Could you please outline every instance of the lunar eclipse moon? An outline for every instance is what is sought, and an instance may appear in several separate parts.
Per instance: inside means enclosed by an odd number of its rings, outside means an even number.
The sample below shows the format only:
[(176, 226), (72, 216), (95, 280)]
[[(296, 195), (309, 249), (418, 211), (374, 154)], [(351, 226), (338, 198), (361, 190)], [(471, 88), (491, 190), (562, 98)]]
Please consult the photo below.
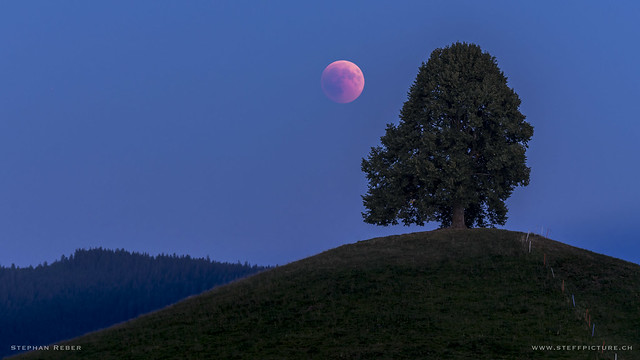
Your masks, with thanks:
[(330, 64), (323, 70), (321, 78), (321, 87), (326, 96), (333, 101), (339, 103), (350, 103), (359, 97), (363, 90), (364, 86), (364, 76), (360, 68), (355, 64), (349, 61), (343, 60), (338, 60)]

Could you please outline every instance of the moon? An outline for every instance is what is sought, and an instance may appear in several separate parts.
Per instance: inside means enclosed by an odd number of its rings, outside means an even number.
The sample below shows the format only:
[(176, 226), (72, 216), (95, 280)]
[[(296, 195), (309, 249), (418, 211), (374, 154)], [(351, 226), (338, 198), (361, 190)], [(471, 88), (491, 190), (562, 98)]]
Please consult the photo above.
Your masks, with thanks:
[(360, 68), (355, 64), (349, 61), (343, 60), (339, 60), (331, 63), (323, 70), (321, 78), (321, 87), (326, 96), (333, 101), (339, 103), (350, 103), (359, 97), (363, 90), (364, 86), (364, 76)]

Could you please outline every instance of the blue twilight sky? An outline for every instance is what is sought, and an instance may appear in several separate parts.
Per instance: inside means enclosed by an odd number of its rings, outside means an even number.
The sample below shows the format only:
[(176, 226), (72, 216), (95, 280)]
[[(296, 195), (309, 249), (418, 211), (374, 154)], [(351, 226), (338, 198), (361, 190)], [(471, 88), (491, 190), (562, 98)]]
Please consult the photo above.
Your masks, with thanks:
[[(0, 1), (0, 264), (25, 266), (53, 260), (76, 249), (100, 246), (152, 253), (174, 253), (261, 264), (283, 264), (344, 244), (373, 237), (437, 228), (437, 223), (421, 227), (379, 227), (362, 223), (362, 198), (367, 184), (359, 164), (384, 133), (386, 123), (394, 123), (420, 66), (434, 49), (459, 41), (474, 42), (497, 58), (499, 65), (522, 100), (521, 110), (536, 130), (527, 155), (532, 170), (530, 187), (517, 188), (509, 201), (508, 229), (542, 231), (557, 240), (640, 264), (640, 202), (638, 153), (640, 85), (640, 1), (322, 1)], [(349, 104), (332, 103), (320, 90), (320, 76), (325, 66), (340, 58), (357, 63), (366, 77), (361, 97)]]

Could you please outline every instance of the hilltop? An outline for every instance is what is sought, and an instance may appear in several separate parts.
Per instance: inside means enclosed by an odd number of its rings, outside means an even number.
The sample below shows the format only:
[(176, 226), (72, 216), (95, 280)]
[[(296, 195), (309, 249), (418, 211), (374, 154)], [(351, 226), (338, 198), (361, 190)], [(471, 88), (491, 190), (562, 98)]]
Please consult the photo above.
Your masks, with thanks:
[[(442, 230), (378, 238), (342, 246), (284, 266), (274, 268), (187, 299), (164, 309), (116, 326), (62, 343), (81, 347), (80, 351), (42, 351), (19, 356), (14, 359), (283, 359), (340, 359), (614, 359), (640, 359), (640, 266), (570, 246), (531, 234), (531, 253), (526, 234), (494, 229), (465, 230)], [(604, 342), (612, 346), (632, 346), (634, 350), (600, 351), (535, 351), (532, 346), (599, 346)]]

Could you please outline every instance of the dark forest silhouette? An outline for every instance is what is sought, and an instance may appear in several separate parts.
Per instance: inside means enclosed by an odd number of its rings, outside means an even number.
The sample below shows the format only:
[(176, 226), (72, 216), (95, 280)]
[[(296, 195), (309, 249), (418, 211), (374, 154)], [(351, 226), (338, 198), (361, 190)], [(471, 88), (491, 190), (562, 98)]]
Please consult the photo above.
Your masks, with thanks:
[(163, 307), (189, 296), (200, 293), (211, 288), (260, 271), (265, 268), (238, 263), (222, 263), (188, 256), (164, 255), (153, 257), (147, 254), (131, 253), (124, 250), (97, 249), (79, 250), (69, 257), (63, 256), (53, 263), (24, 268), (14, 267), (0, 267), (0, 357), (9, 354), (11, 345), (45, 345), (115, 324)]

